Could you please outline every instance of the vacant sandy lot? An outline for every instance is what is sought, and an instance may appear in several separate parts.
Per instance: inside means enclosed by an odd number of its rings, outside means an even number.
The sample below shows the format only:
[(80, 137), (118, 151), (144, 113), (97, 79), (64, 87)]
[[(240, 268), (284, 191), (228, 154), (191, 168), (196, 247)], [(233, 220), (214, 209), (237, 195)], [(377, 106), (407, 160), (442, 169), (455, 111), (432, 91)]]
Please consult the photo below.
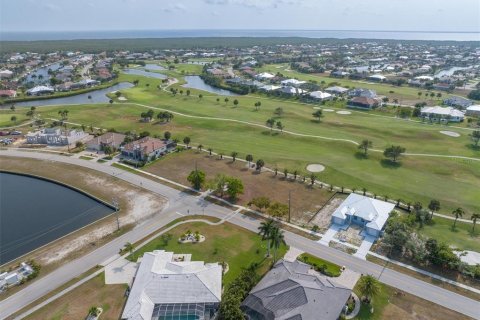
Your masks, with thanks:
[(310, 223), (316, 225), (321, 229), (319, 230), (327, 230), (331, 222), (331, 217), (333, 213), (337, 208), (344, 200), (346, 196), (338, 195), (337, 195), (329, 201), (315, 216)]
[(259, 173), (253, 170), (247, 169), (247, 164), (238, 160), (234, 162), (230, 159), (226, 159), (220, 160), (218, 156), (209, 156), (208, 153), (191, 150), (171, 154), (149, 166), (144, 169), (149, 172), (172, 180), (186, 185), (190, 185), (187, 179), (188, 174), (194, 169), (196, 164), (198, 168), (206, 173), (206, 179), (211, 180), (219, 173), (240, 178), (244, 185), (244, 194), (239, 196), (237, 203), (245, 205), (253, 198), (261, 196), (266, 196), (272, 200), (287, 204), (290, 190), (291, 194), (292, 220), (306, 224), (334, 193), (324, 189), (316, 188), (312, 188), (306, 183), (299, 182), (289, 179), (285, 180), (283, 173), (279, 172), (276, 178), (272, 172), (265, 172)]

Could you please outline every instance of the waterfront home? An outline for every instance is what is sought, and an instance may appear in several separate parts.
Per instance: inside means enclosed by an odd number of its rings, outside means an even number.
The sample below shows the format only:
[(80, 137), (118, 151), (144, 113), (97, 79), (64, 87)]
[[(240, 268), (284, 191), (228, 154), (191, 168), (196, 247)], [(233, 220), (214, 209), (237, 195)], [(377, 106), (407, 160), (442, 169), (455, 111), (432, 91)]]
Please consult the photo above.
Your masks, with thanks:
[(366, 234), (376, 237), (380, 236), (391, 211), (395, 208), (394, 204), (387, 202), (360, 195), (355, 193), (351, 193), (332, 214), (332, 223), (347, 227), (352, 223), (361, 226)]
[(167, 252), (162, 249), (144, 253), (139, 264), (121, 319), (135, 320), (142, 319), (199, 319), (208, 320), (215, 319), (221, 299), (222, 289), (222, 266), (218, 263), (205, 263), (201, 261), (191, 261), (191, 255), (176, 255), (172, 252)]
[(466, 108), (466, 115), (471, 116), (473, 116), (480, 117), (480, 105), (473, 105)]
[(41, 130), (27, 133), (25, 136), (28, 144), (44, 144), (54, 146), (63, 146), (70, 145), (87, 137), (89, 135), (81, 130), (63, 130), (59, 128), (46, 128)]
[(430, 121), (435, 122), (435, 121), (448, 123), (449, 122), (463, 122), (465, 114), (463, 112), (451, 107), (432, 106), (434, 107), (423, 107), (421, 110), (421, 117)]
[(312, 270), (311, 266), (297, 260), (292, 262), (281, 259), (274, 266), (252, 290), (242, 304), (241, 308), (249, 320), (298, 320), (303, 319), (307, 320), (311, 319), (336, 320), (340, 317), (351, 294), (351, 290), (336, 284), (333, 280)]
[(366, 109), (370, 109), (368, 110), (375, 108), (379, 106), (379, 103), (377, 99), (375, 99), (367, 97), (360, 96), (358, 97), (354, 97), (347, 102), (347, 106), (353, 108)]
[(128, 160), (137, 161), (148, 161), (163, 155), (171, 148), (175, 147), (175, 143), (171, 141), (162, 140), (150, 137), (145, 137), (140, 139), (126, 144), (120, 148), (121, 152), (121, 157)]
[(126, 135), (118, 133), (112, 132), (108, 132), (104, 134), (93, 138), (86, 143), (87, 150), (99, 151), (103, 151), (105, 147), (110, 147), (114, 150), (119, 149), (122, 143), (124, 142)]
[(50, 94), (54, 93), (54, 89), (50, 87), (46, 86), (36, 86), (28, 90), (27, 91), (27, 95), (37, 95), (35, 96), (46, 94)]
[(0, 97), (14, 98), (18, 95), (17, 94), (16, 90), (0, 90)]

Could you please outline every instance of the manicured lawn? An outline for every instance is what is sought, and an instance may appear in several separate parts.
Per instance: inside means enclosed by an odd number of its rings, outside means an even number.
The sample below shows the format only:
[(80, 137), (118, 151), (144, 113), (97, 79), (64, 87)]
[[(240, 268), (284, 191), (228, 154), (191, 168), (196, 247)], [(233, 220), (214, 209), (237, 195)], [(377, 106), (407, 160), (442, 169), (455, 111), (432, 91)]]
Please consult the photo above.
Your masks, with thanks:
[[(381, 283), (381, 290), (379, 295), (375, 297), (370, 305), (362, 303), (359, 314), (353, 319), (362, 320), (406, 319), (410, 320), (418, 319), (431, 320), (441, 320), (460, 319), (465, 320), (469, 318), (449, 309), (443, 307), (413, 295), (401, 291)], [(361, 298), (357, 285), (353, 291)], [(370, 312), (373, 306), (373, 314)]]
[(480, 252), (480, 222), (476, 227), (474, 234), (472, 230), (473, 225), (457, 221), (456, 228), (452, 230), (453, 222), (455, 221), (434, 217), (432, 224), (425, 225), (422, 229), (418, 229), (419, 233), (425, 236), (434, 238), (438, 241), (446, 243), (462, 250), (470, 250)]
[[(24, 114), (28, 111), (27, 109), (23, 110), (18, 110), (18, 109), (14, 111), (6, 110), (0, 110), (0, 128), (3, 127), (10, 127), (17, 126), (29, 120), (29, 118)], [(17, 118), (18, 119), (14, 122), (10, 120), (12, 116), (16, 116)]]
[(340, 276), (341, 272), (341, 267), (335, 264), (317, 257), (309, 254), (307, 253), (302, 253), (297, 259), (308, 264), (313, 266), (316, 267), (326, 266), (325, 270), (329, 273), (332, 275), (330, 276), (336, 277)]
[(127, 287), (126, 285), (105, 285), (104, 272), (52, 302), (24, 319), (65, 320), (72, 320), (85, 319), (91, 306), (101, 307), (103, 311), (100, 319), (118, 319), (126, 299), (124, 294)]
[[(128, 259), (134, 261), (145, 252), (156, 250), (165, 250), (172, 251), (176, 253), (185, 253), (192, 254), (192, 260), (199, 260), (207, 262), (227, 262), (229, 266), (229, 271), (224, 275), (223, 284), (225, 286), (238, 276), (242, 268), (246, 268), (252, 263), (260, 263), (259, 273), (263, 274), (268, 270), (272, 260), (271, 258), (265, 259), (266, 249), (266, 241), (262, 241), (260, 236), (245, 229), (226, 223), (216, 226), (212, 226), (202, 222), (194, 222), (183, 225), (177, 227), (168, 232), (172, 236), (166, 245), (161, 237), (157, 238), (133, 253)], [(190, 243), (180, 244), (177, 239), (189, 230), (192, 232), (198, 232), (207, 238), (204, 242), (194, 244)], [(277, 258), (281, 258), (287, 250), (287, 246), (282, 245), (277, 254)]]

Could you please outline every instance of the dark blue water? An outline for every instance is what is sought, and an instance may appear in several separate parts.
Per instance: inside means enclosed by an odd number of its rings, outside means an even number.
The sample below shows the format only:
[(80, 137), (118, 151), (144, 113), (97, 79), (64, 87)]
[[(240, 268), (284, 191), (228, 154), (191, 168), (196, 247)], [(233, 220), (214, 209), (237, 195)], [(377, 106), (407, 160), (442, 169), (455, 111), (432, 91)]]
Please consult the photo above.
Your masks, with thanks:
[(110, 39), (133, 38), (170, 38), (193, 37), (297, 37), (320, 38), (332, 38), (345, 39), (349, 38), (360, 39), (383, 39), (406, 40), (444, 40), (467, 41), (480, 41), (480, 32), (453, 32), (443, 31), (439, 32), (421, 31), (383, 31), (367, 30), (363, 31), (347, 30), (208, 30), (134, 30), (100, 31), (40, 32), (2, 32), (1, 36), (3, 40), (19, 41), (42, 40), (62, 40), (85, 39)]
[(0, 265), (12, 260), (65, 235), (110, 214), (114, 211), (105, 205), (79, 192), (55, 183), (31, 177), (0, 172)]
[[(133, 87), (133, 84), (126, 82), (122, 82), (115, 85), (109, 87), (75, 95), (66, 97), (58, 98), (54, 98), (38, 100), (32, 100), (21, 102), (14, 103), (15, 107), (29, 107), (34, 106), (38, 107), (56, 105), (83, 104), (108, 103), (110, 99), (105, 95), (111, 92)], [(7, 103), (3, 105), (0, 105), (0, 109), (6, 109), (10, 108), (11, 104)]]
[[(122, 70), (123, 73), (131, 75), (137, 75), (142, 76), (159, 79), (166, 79), (167, 77), (166, 75), (156, 72), (147, 71), (143, 69), (127, 68), (129, 69), (126, 69)], [(153, 70), (155, 69), (150, 69)]]
[(181, 86), (183, 87), (196, 89), (220, 95), (229, 96), (237, 96), (237, 94), (231, 91), (214, 87), (206, 83), (205, 82), (200, 76), (185, 76), (184, 78), (187, 83)]

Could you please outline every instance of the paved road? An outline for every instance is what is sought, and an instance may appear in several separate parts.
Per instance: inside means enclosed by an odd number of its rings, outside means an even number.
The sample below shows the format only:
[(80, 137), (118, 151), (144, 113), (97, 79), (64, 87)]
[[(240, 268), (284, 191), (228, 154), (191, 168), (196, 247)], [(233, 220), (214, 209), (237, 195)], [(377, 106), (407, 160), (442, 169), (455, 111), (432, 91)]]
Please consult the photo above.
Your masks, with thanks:
[[(231, 213), (229, 209), (216, 205), (132, 173), (97, 163), (71, 157), (35, 152), (29, 152), (13, 150), (0, 150), (0, 156), (4, 155), (55, 161), (82, 166), (108, 174), (142, 187), (163, 196), (168, 199), (167, 207), (150, 220), (140, 225), (129, 232), (88, 254), (59, 268), (51, 273), (33, 283), (18, 293), (0, 302), (0, 319), (4, 318), (32, 302), (76, 276), (115, 255), (125, 242), (135, 242), (171, 221), (179, 217), (178, 213), (206, 214), (222, 218)], [(418, 296), (476, 319), (480, 319), (480, 302), (473, 300), (406, 275), (389, 269), (382, 270), (381, 266), (352, 256), (332, 248), (323, 246), (314, 241), (305, 238), (296, 234), (286, 231), (285, 236), (287, 243), (301, 250), (346, 267), (360, 273), (373, 275), (379, 277), (381, 281), (391, 286)], [(256, 232), (259, 224), (258, 220), (237, 213), (229, 219), (230, 222)]]

